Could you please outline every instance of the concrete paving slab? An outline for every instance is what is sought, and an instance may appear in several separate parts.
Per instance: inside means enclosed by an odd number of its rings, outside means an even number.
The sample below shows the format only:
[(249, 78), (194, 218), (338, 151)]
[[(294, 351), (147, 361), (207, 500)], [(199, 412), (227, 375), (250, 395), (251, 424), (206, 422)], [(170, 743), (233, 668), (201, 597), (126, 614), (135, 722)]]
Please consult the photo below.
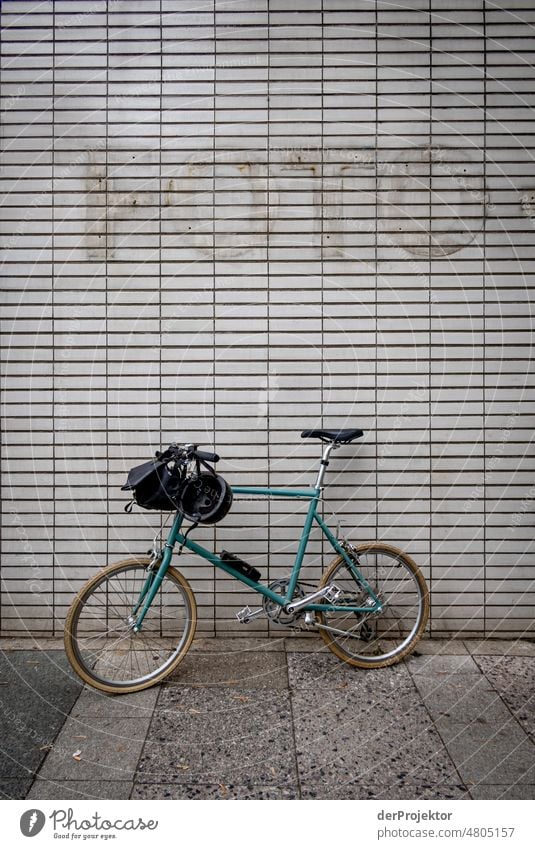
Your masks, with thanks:
[(465, 641), (465, 644), (470, 654), (475, 656), (479, 655), (498, 656), (502, 655), (513, 656), (535, 657), (535, 641), (521, 640), (475, 640)]
[(398, 799), (402, 800), (467, 799), (472, 798), (467, 788), (461, 784), (452, 786), (428, 784), (424, 782), (404, 783), (387, 783), (381, 784), (373, 780), (367, 781), (350, 781), (342, 785), (317, 785), (304, 783), (301, 788), (301, 799), (330, 799), (343, 800), (347, 799), (362, 800), (383, 799), (387, 800)]
[(500, 696), (483, 675), (460, 674), (451, 676), (445, 681), (442, 676), (434, 675), (419, 675), (415, 676), (416, 685), (422, 700), (432, 718), (436, 720), (442, 717), (454, 718), (461, 722), (503, 723), (509, 721), (510, 713)]
[(422, 724), (429, 725), (431, 721), (428, 713), (415, 687), (393, 687), (385, 680), (380, 688), (363, 680), (358, 687), (336, 686), (329, 689), (318, 689), (311, 691), (305, 688), (296, 688), (292, 693), (292, 704), (294, 713), (298, 712), (301, 720), (317, 725), (319, 729), (330, 726), (333, 715), (337, 712), (345, 712), (358, 724), (366, 728), (371, 727), (376, 734), (381, 722), (381, 730), (387, 732), (398, 724), (400, 719), (418, 719)]
[(114, 717), (123, 718), (130, 717), (144, 719), (149, 722), (157, 700), (159, 687), (155, 687), (136, 693), (121, 695), (108, 695), (86, 687), (82, 691), (71, 712), (72, 718), (91, 717)]
[(404, 663), (412, 675), (437, 675), (446, 676), (457, 675), (461, 673), (469, 673), (477, 675), (480, 671), (473, 658), (468, 655), (423, 655), (419, 656), (411, 656)]
[(147, 742), (138, 766), (135, 782), (145, 782), (193, 784), (200, 783), (262, 786), (267, 785), (288, 786), (296, 783), (296, 773), (289, 694), (281, 690), (220, 688), (181, 688), (163, 688), (154, 713)]
[[(429, 722), (429, 716), (414, 687), (410, 687), (401, 679), (399, 688), (395, 686), (396, 681), (393, 677), (378, 684), (363, 680), (351, 687), (342, 683), (331, 688), (317, 688), (313, 693), (307, 688), (299, 687), (292, 690), (293, 703), (303, 708), (304, 716), (312, 715), (319, 708), (327, 713), (341, 706), (348, 706), (356, 718), (363, 722), (369, 719), (372, 723), (385, 722), (388, 728), (400, 715), (411, 715), (420, 716), (423, 721)], [(306, 711), (306, 705), (310, 705), (310, 710)]]
[(186, 657), (179, 666), (165, 681), (164, 686), (206, 686), (223, 687), (235, 686), (248, 688), (253, 687), (287, 689), (288, 682), (285, 652), (248, 650), (242, 651), (205, 653), (198, 651)]
[(286, 652), (302, 652), (321, 653), (332, 654), (318, 634), (312, 634), (308, 636), (287, 636), (285, 640), (285, 648)]
[[(36, 770), (51, 746), (52, 742), (38, 744), (45, 739), (46, 729), (42, 728), (36, 742), (31, 735), (36, 733), (36, 729), (32, 727), (28, 736), (24, 730), (22, 734), (17, 733), (16, 736), (8, 736), (3, 739), (1, 746), (0, 768), (2, 772), (1, 779), (18, 778), (22, 779), (33, 778)], [(8, 735), (13, 735), (13, 731), (8, 731)]]
[(490, 800), (498, 800), (502, 799), (513, 800), (535, 800), (535, 784), (516, 784), (512, 786), (506, 785), (495, 785), (481, 784), (470, 787), (470, 794), (473, 799)]
[(63, 637), (45, 638), (35, 638), (31, 635), (19, 637), (0, 637), (0, 651), (13, 651), (17, 650), (32, 651), (64, 651), (64, 642)]
[[(39, 773), (39, 777), (56, 781), (121, 780), (130, 780), (136, 768), (147, 732), (148, 722), (135, 718), (84, 717), (79, 719), (69, 718), (58, 736)], [(74, 759), (73, 754), (80, 751), (80, 760)]]
[(463, 723), (442, 717), (436, 721), (437, 728), (457, 768), (462, 779), (467, 785), (500, 783), (510, 785), (521, 783), (528, 784), (535, 783), (535, 747), (512, 716), (506, 724), (474, 723)]
[(300, 733), (297, 744), (297, 756), (301, 787), (316, 786), (322, 782), (335, 789), (333, 797), (345, 798), (342, 794), (346, 785), (366, 787), (373, 795), (386, 787), (396, 787), (396, 792), (400, 792), (404, 786), (413, 787), (418, 780), (428, 786), (435, 787), (462, 783), (446, 751), (434, 729), (429, 728), (425, 735), (418, 731), (414, 739), (390, 737), (375, 738), (360, 744), (356, 742), (349, 748), (345, 744), (343, 754), (336, 742), (331, 747), (335, 752), (319, 754), (310, 758), (304, 748), (309, 743)]
[(21, 777), (17, 778), (0, 778), (0, 799), (13, 799), (20, 800), (25, 798), (27, 793), (33, 782), (33, 774), (28, 774), (25, 778)]
[(504, 702), (533, 742), (535, 743), (535, 657), (522, 656), (502, 658), (478, 656), (477, 662), (485, 676), (500, 695)]
[(190, 784), (160, 783), (156, 784), (136, 782), (134, 786), (131, 798), (136, 799), (202, 800), (292, 800), (298, 798), (295, 786), (291, 785), (287, 787), (246, 785), (204, 784)]
[(14, 651), (0, 653), (0, 737), (3, 756), (0, 762), (0, 777), (5, 778), (30, 780), (47, 754), (48, 748), (53, 742), (82, 688), (82, 684), (74, 675), (63, 652), (50, 652)]
[(200, 652), (214, 654), (240, 654), (249, 651), (255, 652), (280, 651), (284, 651), (284, 640), (285, 634), (281, 632), (281, 638), (272, 636), (260, 638), (252, 637), (199, 637), (194, 639), (190, 648), (189, 652)]
[(454, 786), (461, 783), (452, 761), (415, 690), (411, 693), (398, 693), (397, 704), (375, 705), (365, 710), (358, 693), (350, 691), (328, 694), (323, 691), (295, 690), (292, 697), (298, 767), (301, 786), (317, 786), (321, 783), (341, 787), (350, 782), (367, 787), (412, 784), (417, 780), (431, 786)]
[(296, 652), (287, 654), (289, 683), (291, 688), (329, 689), (340, 687), (360, 688), (365, 687), (377, 687), (378, 692), (387, 691), (398, 688), (413, 688), (413, 684), (403, 664), (397, 665), (376, 670), (365, 670), (353, 667), (339, 661), (332, 653), (324, 654), (301, 653)]
[(131, 781), (87, 781), (81, 780), (55, 781), (37, 778), (34, 782), (26, 798), (37, 800), (49, 800), (58, 799), (62, 800), (103, 799), (129, 799), (133, 786)]
[(467, 648), (463, 641), (455, 639), (451, 640), (446, 640), (422, 638), (417, 644), (416, 648), (411, 656), (430, 655), (465, 655), (469, 653)]

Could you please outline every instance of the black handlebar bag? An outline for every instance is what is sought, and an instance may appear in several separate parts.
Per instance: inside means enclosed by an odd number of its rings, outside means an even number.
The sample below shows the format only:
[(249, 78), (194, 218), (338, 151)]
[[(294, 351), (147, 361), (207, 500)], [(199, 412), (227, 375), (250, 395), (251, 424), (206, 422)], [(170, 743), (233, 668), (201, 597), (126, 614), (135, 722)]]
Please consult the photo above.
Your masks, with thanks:
[(174, 511), (179, 509), (180, 497), (183, 484), (183, 476), (178, 470), (168, 469), (167, 460), (155, 459), (134, 467), (129, 471), (126, 483), (120, 489), (125, 490), (132, 490), (134, 500), (125, 507), (126, 512), (131, 512), (133, 501), (144, 509), (166, 511)]

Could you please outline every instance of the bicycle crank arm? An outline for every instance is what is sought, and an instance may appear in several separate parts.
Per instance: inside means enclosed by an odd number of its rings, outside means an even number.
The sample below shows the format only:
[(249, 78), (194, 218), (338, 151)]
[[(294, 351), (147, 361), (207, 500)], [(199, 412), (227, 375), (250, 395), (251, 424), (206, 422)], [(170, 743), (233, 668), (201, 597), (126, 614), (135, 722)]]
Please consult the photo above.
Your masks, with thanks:
[(238, 621), (243, 624), (247, 624), (252, 620), (261, 616), (265, 613), (264, 609), (260, 608), (256, 610), (251, 610), (249, 606), (245, 606), (242, 610), (238, 611), (235, 615)]
[(287, 605), (285, 609), (288, 613), (292, 614), (312, 603), (320, 599), (325, 599), (330, 603), (335, 603), (341, 594), (342, 591), (334, 584), (329, 584), (321, 589), (298, 600)]

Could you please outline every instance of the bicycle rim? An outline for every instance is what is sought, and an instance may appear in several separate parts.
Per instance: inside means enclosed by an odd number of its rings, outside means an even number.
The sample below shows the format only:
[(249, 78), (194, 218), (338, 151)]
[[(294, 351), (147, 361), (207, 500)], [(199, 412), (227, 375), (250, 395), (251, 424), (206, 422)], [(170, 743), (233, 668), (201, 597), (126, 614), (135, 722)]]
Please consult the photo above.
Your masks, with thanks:
[(107, 692), (133, 692), (150, 686), (168, 675), (183, 658), (192, 641), (196, 624), (196, 608), (194, 596), (186, 580), (173, 567), (168, 570), (156, 595), (145, 616), (141, 630), (136, 634), (131, 628), (133, 611), (147, 576), (148, 560), (134, 560), (112, 565), (87, 583), (75, 599), (67, 617), (65, 628), (65, 644), (68, 657), (76, 672), (89, 684)]
[[(410, 557), (392, 546), (384, 544), (373, 544), (355, 547), (358, 571), (379, 598), (383, 606), (382, 613), (322, 612), (318, 615), (321, 636), (331, 650), (344, 661), (352, 665), (371, 668), (390, 665), (399, 661), (411, 651), (423, 632), (427, 621), (429, 604), (427, 588), (423, 576)], [(373, 601), (364, 587), (359, 586), (345, 560), (340, 557), (335, 560), (323, 575), (320, 586), (333, 582), (342, 592), (341, 598), (349, 605), (365, 607), (373, 605)]]

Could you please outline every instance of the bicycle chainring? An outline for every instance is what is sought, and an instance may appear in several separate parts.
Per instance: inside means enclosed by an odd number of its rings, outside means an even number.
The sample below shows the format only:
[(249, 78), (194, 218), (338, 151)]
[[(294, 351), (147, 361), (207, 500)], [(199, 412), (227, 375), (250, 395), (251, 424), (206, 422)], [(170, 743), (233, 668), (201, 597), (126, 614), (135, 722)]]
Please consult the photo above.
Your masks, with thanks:
[[(297, 618), (303, 615), (301, 611), (292, 614), (285, 612), (281, 606), (267, 597), (263, 597), (263, 606), (265, 614), (273, 621), (278, 624), (288, 626), (295, 622)], [(280, 579), (269, 584), (269, 589), (281, 596), (286, 596), (288, 589), (289, 579)], [(305, 597), (306, 593), (302, 586), (298, 582), (293, 595), (292, 600), (299, 599)]]

